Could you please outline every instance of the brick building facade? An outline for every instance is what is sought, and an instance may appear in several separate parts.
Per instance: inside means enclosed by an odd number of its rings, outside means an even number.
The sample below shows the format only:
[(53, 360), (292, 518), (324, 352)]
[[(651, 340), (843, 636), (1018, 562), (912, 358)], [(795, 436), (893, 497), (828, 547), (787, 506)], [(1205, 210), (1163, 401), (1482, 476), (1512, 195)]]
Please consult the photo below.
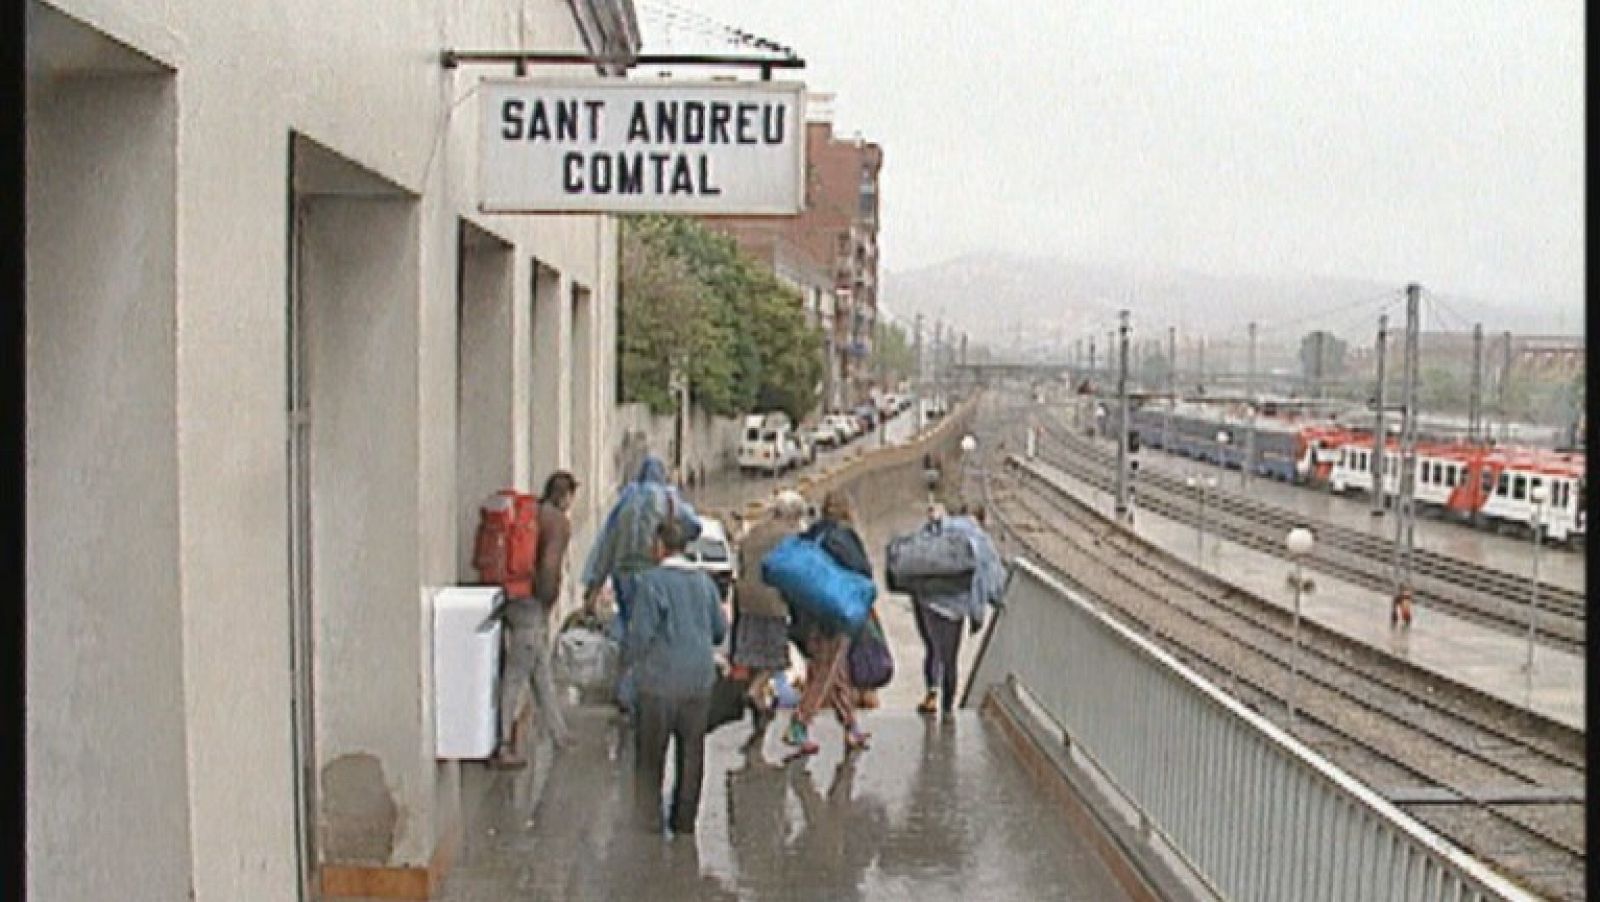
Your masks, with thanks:
[(871, 355), (878, 316), (878, 182), (883, 159), (881, 146), (858, 138), (841, 139), (834, 134), (831, 118), (825, 111), (807, 124), (807, 180), (804, 212), (792, 217), (703, 217), (708, 225), (733, 237), (744, 252), (770, 266), (780, 279), (800, 290), (812, 321), (819, 329), (828, 358), (824, 405), (829, 409), (848, 406), (866, 397), (872, 385)]

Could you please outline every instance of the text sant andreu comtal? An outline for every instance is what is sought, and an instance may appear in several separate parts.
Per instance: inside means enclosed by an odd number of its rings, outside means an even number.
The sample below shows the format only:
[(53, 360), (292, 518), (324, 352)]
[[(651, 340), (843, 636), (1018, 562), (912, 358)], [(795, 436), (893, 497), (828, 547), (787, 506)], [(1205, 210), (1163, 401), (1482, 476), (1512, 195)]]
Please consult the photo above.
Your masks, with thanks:
[[(683, 146), (728, 145), (782, 145), (786, 136), (786, 107), (781, 104), (744, 102), (636, 101), (631, 104), (626, 138), (629, 146), (639, 145), (641, 150), (621, 152), (568, 152), (562, 156), (561, 176), (564, 191), (569, 194), (636, 194), (720, 196), (708, 153), (677, 149)], [(509, 141), (565, 143), (598, 142), (604, 128), (606, 103), (596, 100), (527, 101), (513, 97), (502, 102), (501, 137)]]

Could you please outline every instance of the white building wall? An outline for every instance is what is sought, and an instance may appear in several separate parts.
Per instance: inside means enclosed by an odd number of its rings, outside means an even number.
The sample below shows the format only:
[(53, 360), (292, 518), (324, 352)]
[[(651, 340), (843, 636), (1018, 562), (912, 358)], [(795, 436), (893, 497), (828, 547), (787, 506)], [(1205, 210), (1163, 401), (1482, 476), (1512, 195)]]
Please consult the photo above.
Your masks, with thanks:
[[(187, 748), (187, 763), (164, 756), (165, 773), (187, 778), (188, 832), (179, 821), (162, 835), (189, 846), (195, 899), (291, 899), (296, 878), (291, 713), (286, 392), (290, 134), (298, 132), (418, 199), (410, 216), (414, 271), (379, 301), (389, 336), (412, 347), (395, 365), (410, 380), (394, 419), (366, 451), (376, 462), (372, 515), (413, 519), (412, 539), (383, 542), (411, 557), (382, 590), (382, 624), (322, 611), (319, 639), (348, 656), (334, 677), (347, 695), (319, 708), (318, 774), (349, 756), (372, 755), (397, 814), (381, 865), (426, 867), (454, 828), (456, 771), (433, 760), (426, 588), (456, 580), (458, 541), (456, 436), (456, 238), (459, 219), (468, 218), (516, 249), (513, 315), (515, 367), (514, 473), (525, 488), (570, 459), (570, 348), (545, 349), (559, 375), (541, 373), (530, 308), (533, 258), (594, 291), (600, 428), (598, 448), (609, 447), (610, 373), (614, 366), (615, 284), (600, 272), (615, 265), (615, 227), (593, 217), (479, 216), (474, 195), (477, 104), (469, 95), (485, 69), (444, 70), (437, 60), (444, 47), (582, 48), (565, 0), (464, 0), (374, 5), (354, 0), (247, 0), (221, 5), (203, 0), (61, 0), (51, 6), (171, 66), (176, 124), (176, 277), (171, 394), (152, 393), (147, 429), (161, 425), (175, 454), (176, 527), (123, 535), (130, 558), (175, 560), (174, 572), (141, 592), (181, 600), (182, 632), (151, 639), (150, 658), (181, 663), (181, 684), (168, 672), (168, 692), (134, 683), (152, 713), (182, 698), (184, 718), (157, 729), (163, 741)], [(95, 810), (69, 819), (63, 834), (84, 836), (89, 817), (123, 825), (148, 822), (147, 800), (113, 769)], [(91, 858), (107, 873), (129, 874), (139, 851), (79, 845), (53, 866), (63, 872)], [(30, 656), (87, 664), (63, 626), (35, 645), (30, 621)], [(49, 750), (72, 729), (63, 723), (30, 724), (30, 753)], [(530, 396), (554, 391), (553, 423), (529, 424)], [(75, 715), (91, 725), (114, 715), (112, 700), (88, 698)], [(379, 424), (384, 410), (347, 409), (350, 430)], [(62, 479), (57, 461), (38, 461), (40, 480)], [(133, 483), (160, 467), (133, 455)], [(578, 474), (589, 485), (607, 484), (609, 473)], [(386, 485), (391, 462), (407, 485)], [(570, 321), (558, 321), (556, 335), (570, 336)]]
[(46, 10), (30, 9), (27, 169), (26, 559), (26, 852), (29, 899), (182, 899), (189, 889), (190, 826), (185, 745), (177, 437), (175, 425), (176, 311), (176, 90), (169, 70)]

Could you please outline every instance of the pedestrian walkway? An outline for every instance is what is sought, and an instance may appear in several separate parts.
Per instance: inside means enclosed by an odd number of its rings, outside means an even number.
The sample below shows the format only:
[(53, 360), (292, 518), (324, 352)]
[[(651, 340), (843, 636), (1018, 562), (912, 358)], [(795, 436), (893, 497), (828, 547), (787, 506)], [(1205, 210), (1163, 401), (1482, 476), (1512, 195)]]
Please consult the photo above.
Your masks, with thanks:
[[(880, 708), (860, 712), (863, 726), (873, 734), (871, 750), (846, 757), (840, 727), (824, 712), (812, 729), (823, 750), (814, 757), (790, 760), (780, 738), (785, 713), (753, 754), (741, 748), (750, 731), (748, 719), (708, 735), (702, 808), (695, 835), (667, 838), (632, 823), (632, 758), (610, 708), (579, 708), (568, 717), (578, 744), (558, 754), (545, 742), (531, 750), (531, 767), (521, 772), (493, 772), (476, 763), (463, 765), (462, 788), (467, 814), (460, 853), (439, 898), (456, 902), (514, 899), (732, 899), (787, 900), (1031, 898), (1104, 900), (1123, 898), (1126, 892), (1096, 851), (1105, 839), (1088, 834), (1024, 767), (1003, 731), (967, 710), (946, 721), (913, 713), (922, 695), (922, 652), (907, 598), (883, 594), (881, 551), (891, 535), (917, 527), (925, 514), (923, 498), (911, 498), (890, 516), (859, 524), (880, 582), (878, 609), (897, 662), (894, 680), (879, 692)], [(734, 476), (697, 498), (736, 503), (771, 492), (771, 483)], [(967, 636), (961, 650), (961, 673), (968, 676), (979, 637)]]
[(615, 739), (608, 711), (586, 708), (573, 718), (580, 745), (521, 773), (498, 773), (467, 767), (464, 790), (482, 797), (465, 830), (463, 851), (440, 896), (449, 902), (517, 900), (732, 899), (780, 900), (919, 899), (1118, 899), (1125, 895), (1083, 834), (1016, 759), (1003, 734), (968, 710), (945, 722), (900, 711), (870, 717), (874, 748), (846, 758), (836, 727), (821, 727), (822, 753), (783, 765), (775, 729), (764, 752), (748, 755), (739, 749), (749, 728), (734, 724), (708, 736), (706, 782), (696, 834), (670, 838), (638, 828), (630, 820), (631, 755), (602, 753)]
[[(1537, 648), (1533, 673), (1522, 672), (1527, 650), (1527, 640), (1417, 606), (1414, 625), (1408, 630), (1390, 628), (1390, 598), (1320, 572), (1310, 572), (1316, 589), (1302, 600), (1302, 617), (1443, 676), (1580, 730), (1585, 728), (1584, 662), (1582, 657), (1543, 646)], [(1293, 566), (1285, 560), (1206, 534), (1203, 538), (1203, 565), (1208, 572), (1288, 610), (1294, 598), (1286, 582)], [(1135, 515), (1134, 533), (1191, 563), (1195, 562), (1196, 528), (1140, 508)], [(1110, 518), (1114, 500), (1108, 495), (1037, 459), (1034, 463), (1074, 495)]]

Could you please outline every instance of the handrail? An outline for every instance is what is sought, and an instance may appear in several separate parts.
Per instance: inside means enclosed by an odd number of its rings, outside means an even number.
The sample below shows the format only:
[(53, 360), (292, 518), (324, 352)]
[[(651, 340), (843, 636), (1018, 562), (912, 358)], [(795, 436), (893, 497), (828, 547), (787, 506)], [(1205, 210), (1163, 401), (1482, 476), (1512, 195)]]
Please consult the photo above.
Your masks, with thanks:
[(997, 622), (968, 687), (976, 699), (1014, 679), (1066, 734), (1072, 745), (1188, 866), (1225, 898), (1497, 899), (1530, 900), (1536, 898), (1445, 840), (1283, 730), (1209, 682), (1147, 638), (1109, 616), (1086, 597), (1030, 561), (1018, 559), (1006, 595), (1004, 628)]

